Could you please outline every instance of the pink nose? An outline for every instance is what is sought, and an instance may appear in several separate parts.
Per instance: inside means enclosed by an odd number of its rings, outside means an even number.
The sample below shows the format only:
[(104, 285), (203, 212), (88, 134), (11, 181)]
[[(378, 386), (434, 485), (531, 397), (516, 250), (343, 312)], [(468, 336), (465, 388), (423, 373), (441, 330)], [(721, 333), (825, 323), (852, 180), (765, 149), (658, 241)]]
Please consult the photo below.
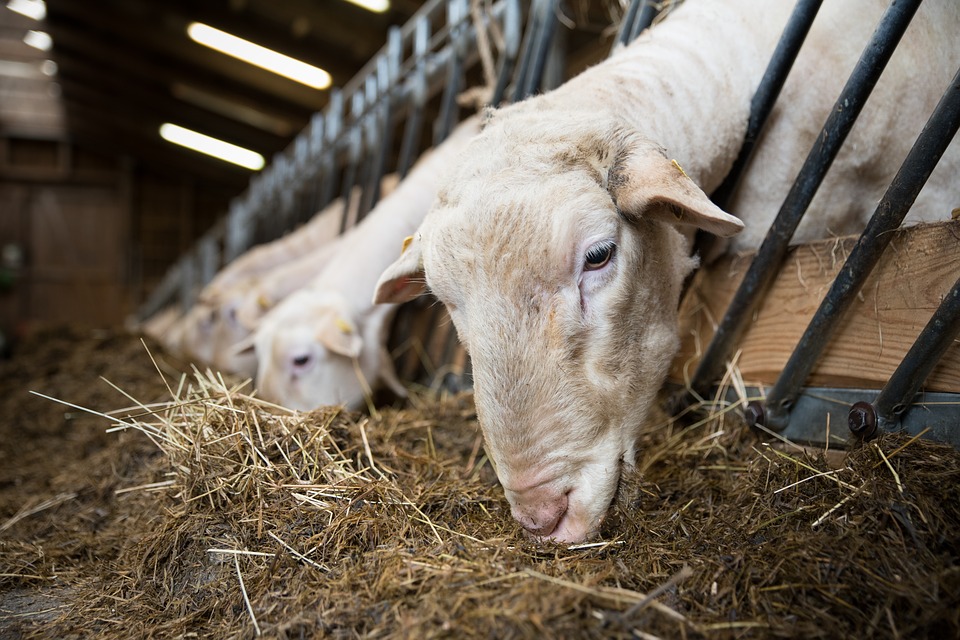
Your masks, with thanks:
[(511, 504), (513, 517), (529, 532), (539, 537), (549, 536), (555, 529), (566, 513), (568, 508), (568, 501), (567, 494), (545, 486), (541, 486), (522, 492), (514, 492), (507, 490), (506, 493)]

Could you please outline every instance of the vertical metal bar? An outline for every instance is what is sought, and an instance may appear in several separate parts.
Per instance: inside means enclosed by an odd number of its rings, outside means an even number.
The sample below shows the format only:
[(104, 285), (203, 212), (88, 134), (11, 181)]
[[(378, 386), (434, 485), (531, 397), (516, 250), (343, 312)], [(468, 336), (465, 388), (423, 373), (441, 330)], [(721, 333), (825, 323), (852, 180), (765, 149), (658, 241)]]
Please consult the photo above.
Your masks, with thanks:
[(912, 400), (925, 380), (960, 333), (960, 279), (958, 279), (945, 297), (917, 339), (874, 402), (879, 420), (879, 426), (888, 430), (894, 429), (902, 416), (909, 408)]
[(309, 149), (312, 122), (296, 138), (293, 145), (292, 187), (294, 194), (294, 208), (291, 222), (293, 227), (308, 219), (311, 213), (310, 192), (311, 181), (309, 177), (310, 172)]
[(629, 44), (646, 29), (650, 27), (656, 17), (660, 12), (659, 4), (652, 0), (632, 0), (623, 17), (615, 39), (609, 55)]
[(540, 18), (540, 27), (534, 47), (530, 71), (527, 77), (522, 97), (527, 97), (535, 93), (541, 82), (552, 42), (556, 29), (557, 21), (556, 17), (557, 7), (557, 0), (547, 0), (543, 3), (542, 14)]
[(426, 101), (427, 89), (427, 78), (426, 71), (430, 32), (430, 24), (427, 16), (423, 16), (416, 22), (414, 35), (413, 56), (415, 63), (412, 82), (412, 98), (413, 104), (405, 126), (399, 155), (397, 171), (401, 179), (405, 177), (412, 165), (422, 132), (423, 112)]
[(364, 109), (365, 94), (358, 91), (352, 95), (351, 106), (352, 125), (348, 132), (349, 144), (347, 165), (343, 173), (341, 192), (343, 204), (340, 233), (344, 232), (348, 226), (351, 201), (353, 196), (352, 189), (356, 183), (358, 166), (362, 150), (361, 116)]
[(497, 80), (491, 98), (491, 106), (499, 107), (504, 98), (509, 81), (515, 67), (519, 51), (521, 39), (521, 12), (519, 0), (506, 0), (503, 20), (504, 50), (498, 63)]
[(266, 200), (267, 182), (269, 175), (269, 167), (267, 167), (251, 179), (246, 210), (248, 231), (251, 245), (264, 241), (264, 235), (262, 226), (260, 213), (266, 208)]
[(199, 260), (199, 279), (198, 284), (202, 287), (211, 281), (216, 274), (219, 260), (219, 253), (216, 238), (210, 233), (206, 233), (199, 241), (197, 245)]
[(762, 79), (752, 100), (747, 130), (743, 145), (728, 175), (710, 197), (721, 208), (728, 206), (751, 158), (757, 141), (770, 114), (809, 30), (818, 12), (823, 0), (799, 0), (796, 5), (782, 34)]
[(566, 79), (567, 68), (566, 50), (567, 30), (557, 30), (555, 20), (553, 27), (538, 88), (543, 92), (551, 91), (560, 86)]
[(787, 251), (789, 241), (879, 77), (919, 5), (920, 0), (894, 0), (885, 13), (835, 104), (813, 148), (809, 154), (723, 318), (694, 375), (691, 388), (702, 396), (714, 381), (720, 378), (735, 345), (752, 314), (752, 310), (772, 283)]
[(322, 172), (322, 183), (320, 197), (317, 207), (318, 211), (325, 207), (334, 199), (337, 181), (337, 154), (338, 140), (342, 126), (342, 116), (344, 105), (343, 95), (338, 88), (331, 93), (326, 112), (324, 137), (326, 141)]
[(195, 299), (196, 265), (196, 258), (193, 251), (190, 251), (183, 255), (178, 262), (180, 275), (180, 288), (179, 293), (181, 309), (186, 310), (190, 308), (193, 304)]
[(637, 16), (639, 14), (641, 6), (647, 6), (647, 0), (631, 0), (631, 1), (621, 20), (616, 37), (609, 53), (611, 55), (620, 48), (629, 43), (632, 39), (633, 26)]
[(640, 33), (651, 26), (654, 20), (660, 12), (659, 5), (651, 0), (647, 0), (640, 11), (635, 17), (626, 41), (624, 44), (628, 44), (634, 40)]
[[(371, 176), (380, 139), (380, 131), (378, 127), (377, 106), (379, 100), (377, 72), (373, 72), (365, 78), (365, 111), (360, 126), (362, 138), (360, 171), (356, 183), (360, 190), (356, 221), (360, 220), (370, 208), (371, 198), (370, 188), (372, 184)], [(379, 68), (380, 57), (376, 61)]]
[(522, 51), (513, 90), (512, 102), (518, 102), (527, 96), (524, 91), (527, 84), (527, 77), (531, 70), (537, 36), (542, 21), (540, 16), (542, 12), (541, 7), (546, 0), (532, 0), (529, 10), (526, 33), (524, 38)]
[(243, 227), (245, 223), (244, 216), (244, 212), (240, 209), (244, 206), (240, 198), (235, 198), (230, 202), (226, 222), (226, 233), (224, 255), (224, 263), (229, 263), (240, 255), (245, 248), (243, 239), (245, 234)]
[(273, 217), (276, 227), (273, 237), (279, 237), (288, 229), (292, 227), (294, 200), (293, 181), (294, 171), (293, 162), (287, 150), (274, 157), (277, 179), (273, 189), (277, 203), (277, 209)]
[(440, 113), (434, 124), (434, 132), (433, 145), (437, 146), (448, 137), (457, 118), (458, 107), (456, 101), (457, 96), (462, 91), (465, 50), (467, 31), (465, 22), (468, 14), (468, 8), (465, 0), (448, 0), (447, 11), (447, 20), (450, 31), (451, 56), (448, 63), (446, 83), (441, 101)]
[(919, 193), (960, 127), (960, 69), (956, 75), (920, 134), (881, 200), (869, 222), (834, 281), (767, 397), (764, 426), (778, 430), (785, 428), (789, 419), (789, 413), (803, 384), (834, 333), (843, 314), (847, 310), (893, 237), (892, 231), (899, 227)]
[(388, 33), (387, 54), (381, 60), (381, 65), (378, 69), (378, 81), (379, 105), (377, 109), (377, 117), (380, 130), (380, 144), (375, 157), (371, 179), (371, 197), (368, 211), (374, 207), (381, 197), (380, 190), (382, 178), (386, 171), (387, 163), (392, 150), (393, 140), (393, 101), (394, 91), (399, 83), (400, 66), (402, 53), (402, 35), (399, 27), (392, 27)]
[(305, 221), (320, 209), (321, 187), (323, 172), (324, 138), (325, 119), (322, 112), (316, 112), (311, 116), (308, 150), (308, 177), (306, 205), (307, 209)]

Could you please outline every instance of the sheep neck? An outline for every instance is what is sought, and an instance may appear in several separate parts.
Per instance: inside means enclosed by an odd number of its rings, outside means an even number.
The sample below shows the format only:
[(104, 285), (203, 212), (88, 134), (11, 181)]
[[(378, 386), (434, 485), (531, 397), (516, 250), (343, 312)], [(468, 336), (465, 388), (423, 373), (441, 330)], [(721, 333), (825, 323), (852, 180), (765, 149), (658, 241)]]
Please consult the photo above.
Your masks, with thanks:
[(663, 147), (669, 157), (677, 160), (688, 174), (708, 193), (718, 186), (731, 167), (743, 142), (750, 110), (750, 102), (772, 52), (779, 30), (769, 26), (785, 22), (787, 15), (743, 20), (756, 11), (731, 9), (731, 3), (705, 2), (682, 6), (661, 25), (642, 34), (633, 44), (591, 70), (575, 78), (556, 91), (543, 97), (564, 110), (589, 112), (596, 118), (599, 109)]

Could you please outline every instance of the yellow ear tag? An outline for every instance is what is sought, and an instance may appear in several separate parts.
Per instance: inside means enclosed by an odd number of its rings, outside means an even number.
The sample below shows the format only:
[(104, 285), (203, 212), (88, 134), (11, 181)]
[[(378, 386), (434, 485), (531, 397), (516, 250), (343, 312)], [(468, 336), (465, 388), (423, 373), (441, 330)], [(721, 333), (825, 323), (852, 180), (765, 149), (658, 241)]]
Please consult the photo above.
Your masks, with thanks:
[(257, 299), (257, 303), (259, 307), (263, 310), (269, 309), (271, 305), (269, 300), (262, 294), (260, 294)]
[(340, 330), (342, 332), (346, 334), (353, 334), (353, 328), (347, 321), (340, 317), (337, 317), (335, 320), (336, 325)]
[(401, 256), (405, 252), (412, 242), (414, 238), (411, 236), (407, 236), (402, 240)]
[(685, 177), (689, 179), (689, 177), (681, 166), (676, 159), (672, 159), (671, 161), (672, 163), (681, 174)]

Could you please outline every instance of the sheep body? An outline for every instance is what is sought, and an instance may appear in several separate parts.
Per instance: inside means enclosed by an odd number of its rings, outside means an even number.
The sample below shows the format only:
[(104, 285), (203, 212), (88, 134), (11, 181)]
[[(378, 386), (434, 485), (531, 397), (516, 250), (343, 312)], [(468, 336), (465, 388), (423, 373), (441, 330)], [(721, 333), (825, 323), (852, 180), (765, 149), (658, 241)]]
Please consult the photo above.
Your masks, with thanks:
[[(622, 464), (632, 464), (636, 439), (677, 349), (677, 311), (682, 282), (698, 262), (690, 254), (693, 231), (700, 228), (720, 236), (734, 236), (732, 250), (755, 248), (764, 234), (887, 3), (880, 0), (825, 3), (779, 101), (749, 173), (730, 208), (740, 219), (718, 209), (705, 195), (718, 186), (734, 162), (745, 133), (750, 102), (794, 3), (786, 1), (688, 0), (667, 19), (614, 56), (551, 92), (493, 113), (483, 131), (459, 158), (410, 247), (381, 277), (376, 299), (395, 303), (421, 293), (423, 280), (448, 308), (459, 335), (472, 357), (476, 406), (488, 449), (516, 519), (534, 536), (577, 542), (595, 532), (615, 494)], [(960, 27), (960, 6), (951, 0), (924, 2), (799, 229), (796, 241), (860, 229), (960, 63), (960, 50), (953, 40)], [(960, 154), (954, 144), (922, 193), (917, 210), (927, 217), (947, 217), (959, 196), (950, 183), (960, 168)]]

